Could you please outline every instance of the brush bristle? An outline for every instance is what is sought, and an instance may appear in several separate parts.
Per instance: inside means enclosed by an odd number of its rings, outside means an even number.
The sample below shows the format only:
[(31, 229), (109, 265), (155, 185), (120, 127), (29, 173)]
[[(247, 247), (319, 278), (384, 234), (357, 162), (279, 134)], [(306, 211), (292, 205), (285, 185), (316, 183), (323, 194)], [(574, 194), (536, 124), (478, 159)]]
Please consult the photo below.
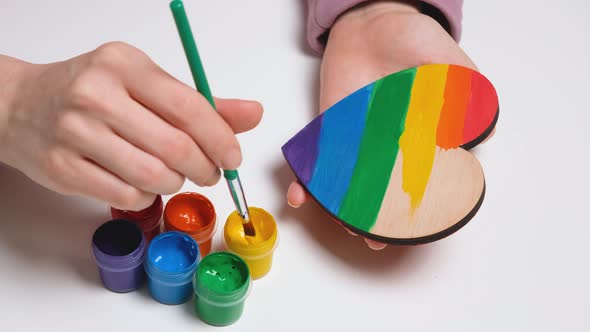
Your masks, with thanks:
[(254, 237), (256, 235), (256, 231), (252, 223), (253, 222), (243, 223), (244, 232), (246, 236)]

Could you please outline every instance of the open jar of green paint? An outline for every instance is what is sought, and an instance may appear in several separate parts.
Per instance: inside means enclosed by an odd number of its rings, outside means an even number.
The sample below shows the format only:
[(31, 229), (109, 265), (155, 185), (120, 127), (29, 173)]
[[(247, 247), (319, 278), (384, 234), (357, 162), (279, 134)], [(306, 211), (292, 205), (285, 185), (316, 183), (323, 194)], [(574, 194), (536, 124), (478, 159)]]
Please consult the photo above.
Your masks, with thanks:
[(209, 255), (202, 259), (198, 267), (194, 277), (194, 288), (196, 297), (195, 304), (195, 308), (198, 315), (203, 321), (211, 325), (218, 326), (226, 326), (235, 323), (241, 316), (244, 310), (245, 302), (251, 287), (251, 279), (249, 270), (247, 264), (237, 255), (227, 252), (216, 252)]

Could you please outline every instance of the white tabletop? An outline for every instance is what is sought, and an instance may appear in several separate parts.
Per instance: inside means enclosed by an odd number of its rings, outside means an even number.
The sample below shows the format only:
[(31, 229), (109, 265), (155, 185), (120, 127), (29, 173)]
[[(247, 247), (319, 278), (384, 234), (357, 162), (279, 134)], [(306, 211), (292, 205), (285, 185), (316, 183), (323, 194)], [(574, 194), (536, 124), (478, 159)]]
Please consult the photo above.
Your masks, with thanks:
[[(319, 59), (306, 51), (304, 41), (304, 8), (299, 1), (278, 0), (238, 1), (186, 1), (213, 92), (219, 96), (261, 99), (266, 111), (259, 129), (239, 137), (245, 154), (241, 174), (251, 205), (263, 207), (275, 215), (279, 224), (280, 242), (271, 273), (255, 283), (241, 320), (227, 330), (289, 331), (314, 330), (349, 331), (367, 330), (408, 331), (588, 331), (590, 299), (590, 219), (587, 208), (589, 177), (587, 130), (590, 119), (588, 103), (589, 3), (581, 1), (465, 1), (463, 46), (498, 90), (501, 107), (497, 133), (491, 141), (475, 150), (485, 172), (488, 187), (485, 202), (474, 220), (454, 235), (434, 243), (415, 247), (390, 247), (376, 253), (332, 222), (312, 204), (296, 211), (286, 205), (284, 197), (291, 175), (279, 147), (310, 120), (316, 113)], [(153, 302), (145, 289), (129, 294), (114, 294), (102, 288), (89, 251), (91, 232), (109, 217), (106, 205), (58, 195), (39, 187), (12, 169), (0, 169), (0, 331), (184, 331), (213, 330), (193, 316), (191, 305), (167, 306)], [(73, 1), (0, 0), (0, 52), (35, 62), (49, 62), (71, 57), (111, 40), (122, 40), (145, 50), (158, 64), (185, 82), (193, 84), (166, 1), (125, 0)], [(183, 190), (200, 192), (214, 200), (221, 224), (233, 208), (224, 183), (204, 190), (187, 182)], [(214, 240), (219, 247), (219, 231)]]

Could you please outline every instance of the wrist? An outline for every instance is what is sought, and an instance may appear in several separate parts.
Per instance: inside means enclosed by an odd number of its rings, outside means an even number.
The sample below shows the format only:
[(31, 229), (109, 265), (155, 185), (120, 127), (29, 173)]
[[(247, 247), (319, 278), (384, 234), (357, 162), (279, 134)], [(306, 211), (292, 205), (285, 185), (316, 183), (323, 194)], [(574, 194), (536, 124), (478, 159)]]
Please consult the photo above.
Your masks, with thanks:
[(442, 26), (430, 16), (421, 11), (422, 1), (400, 0), (398, 1), (371, 1), (365, 2), (345, 12), (337, 18), (329, 33), (326, 43), (326, 48), (332, 43), (338, 44), (339, 49), (343, 45), (343, 41), (356, 47), (363, 47), (375, 50), (385, 49), (393, 43), (412, 43), (424, 36), (430, 34), (434, 31), (443, 30)]
[(420, 14), (419, 5), (418, 1), (410, 0), (404, 0), (394, 1), (391, 0), (387, 1), (370, 1), (364, 2), (352, 8), (345, 12), (336, 19), (332, 28), (337, 29), (341, 26), (365, 24), (379, 20), (380, 17), (386, 16), (397, 15)]
[(6, 56), (0, 55), (0, 139), (0, 162), (4, 159), (2, 155), (4, 141), (5, 143), (8, 132), (10, 119), (18, 105), (19, 93), (22, 89), (25, 73), (27, 68), (32, 65), (20, 60)]
[(337, 18), (329, 33), (326, 44), (334, 37), (338, 39), (349, 38), (353, 36), (367, 40), (372, 39), (378, 32), (386, 27), (389, 32), (393, 30), (401, 30), (412, 21), (423, 19), (427, 17), (419, 11), (420, 6), (418, 1), (408, 0), (393, 1), (368, 1), (350, 9)]
[(342, 20), (353, 19), (351, 18), (370, 20), (375, 18), (385, 13), (415, 14), (420, 13), (419, 5), (419, 1), (415, 0), (389, 0), (387, 1), (366, 1), (352, 8), (345, 12), (337, 19), (335, 23)]

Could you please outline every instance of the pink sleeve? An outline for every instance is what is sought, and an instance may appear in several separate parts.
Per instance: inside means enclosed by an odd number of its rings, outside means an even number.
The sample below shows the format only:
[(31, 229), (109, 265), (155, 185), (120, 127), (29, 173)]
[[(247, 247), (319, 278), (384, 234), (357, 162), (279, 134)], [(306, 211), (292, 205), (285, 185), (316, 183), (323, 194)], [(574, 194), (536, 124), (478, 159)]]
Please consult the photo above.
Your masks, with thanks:
[[(307, 0), (308, 6), (308, 15), (307, 30), (308, 42), (313, 49), (318, 52), (322, 52), (325, 45), (321, 39), (331, 27), (339, 16), (349, 9), (368, 0)], [(463, 0), (421, 0), (421, 7), (423, 12), (432, 16), (440, 22), (449, 32), (455, 40), (459, 41), (461, 33), (462, 7)]]

